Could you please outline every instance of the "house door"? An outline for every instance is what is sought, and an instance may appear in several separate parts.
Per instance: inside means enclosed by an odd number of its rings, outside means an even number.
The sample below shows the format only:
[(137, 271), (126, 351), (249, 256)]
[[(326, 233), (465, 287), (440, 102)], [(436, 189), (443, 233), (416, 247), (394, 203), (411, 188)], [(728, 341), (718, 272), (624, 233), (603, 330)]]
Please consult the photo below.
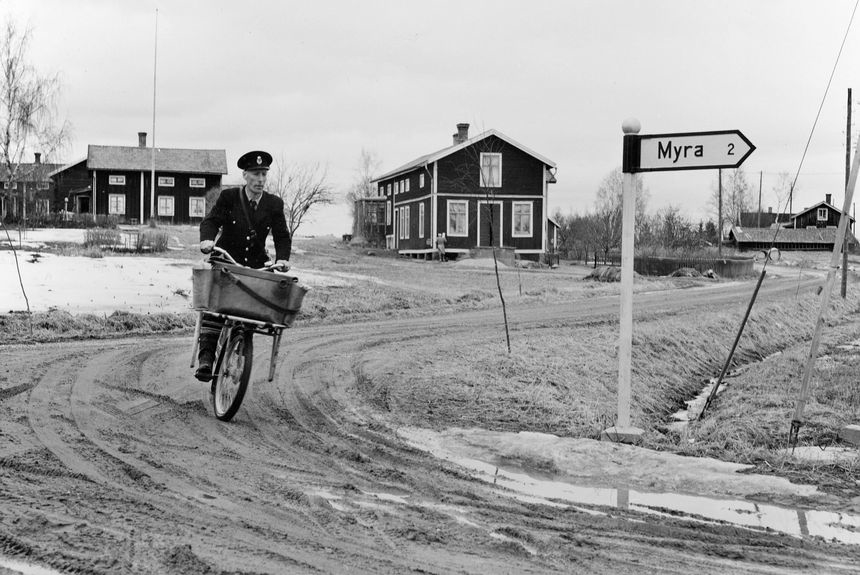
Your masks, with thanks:
[(480, 217), (479, 222), (479, 246), (492, 246), (501, 247), (501, 205), (497, 203), (483, 203), (479, 204)]
[(88, 196), (80, 195), (77, 198), (77, 213), (90, 213), (90, 199)]

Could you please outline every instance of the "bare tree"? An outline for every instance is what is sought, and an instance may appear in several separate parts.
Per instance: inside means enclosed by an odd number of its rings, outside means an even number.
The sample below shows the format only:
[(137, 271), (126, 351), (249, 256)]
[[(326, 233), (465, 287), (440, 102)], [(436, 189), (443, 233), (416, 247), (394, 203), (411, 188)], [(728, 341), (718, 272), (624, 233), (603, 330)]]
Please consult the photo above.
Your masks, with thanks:
[(384, 211), (381, 215), (376, 211), (356, 210), (356, 203), (360, 200), (378, 196), (378, 191), (373, 181), (381, 163), (375, 153), (362, 148), (355, 172), (355, 177), (348, 190), (346, 196), (353, 222), (352, 230), (355, 235), (362, 236), (366, 241), (377, 242), (384, 240)]
[[(5, 181), (9, 183), (8, 189), (13, 190), (19, 175), (21, 161), (27, 148), (38, 149), (47, 159), (60, 149), (68, 139), (69, 123), (57, 121), (57, 102), (60, 90), (58, 76), (41, 76), (27, 60), (30, 34), (29, 29), (21, 32), (12, 18), (8, 16), (0, 37), (0, 136), (0, 161), (5, 169)], [(26, 226), (27, 187), (23, 184), (21, 195), (23, 216), (19, 221), (19, 246), (21, 239), (21, 225)], [(29, 302), (18, 268), (19, 279), (27, 307), (30, 335), (33, 331)], [(12, 245), (14, 255), (17, 269), (17, 256)], [(11, 240), (6, 229), (7, 239)]]
[[(21, 162), (26, 150), (39, 151), (47, 161), (67, 143), (70, 130), (68, 122), (57, 120), (57, 105), (60, 93), (60, 82), (57, 76), (42, 76), (28, 61), (30, 30), (20, 31), (12, 17), (6, 19), (0, 38), (0, 136), (0, 161), (5, 172), (4, 177), (10, 191), (21, 174)], [(22, 188), (22, 224), (26, 226), (27, 189), (25, 184)]]
[[(623, 174), (620, 168), (616, 168), (605, 177), (598, 188), (595, 204), (595, 226), (592, 232), (595, 236), (595, 242), (604, 251), (604, 260), (610, 251), (620, 248), (622, 231)], [(649, 195), (642, 182), (641, 178), (636, 177), (634, 187), (636, 229), (635, 236), (639, 237), (639, 231), (645, 223), (645, 212)]]
[[(722, 170), (722, 192), (720, 192), (719, 185), (715, 183), (712, 193), (710, 203), (716, 216), (722, 213), (722, 222), (718, 222), (718, 229), (722, 232), (726, 224), (735, 225), (740, 225), (742, 213), (751, 211), (750, 185), (742, 168), (728, 170)], [(720, 210), (720, 201), (722, 205), (722, 210)]]
[(287, 164), (281, 156), (277, 162), (268, 179), (267, 186), (269, 192), (281, 197), (284, 202), (284, 210), (290, 235), (294, 235), (304, 221), (309, 211), (315, 207), (334, 203), (334, 195), (332, 186), (328, 181), (327, 168), (317, 164)]

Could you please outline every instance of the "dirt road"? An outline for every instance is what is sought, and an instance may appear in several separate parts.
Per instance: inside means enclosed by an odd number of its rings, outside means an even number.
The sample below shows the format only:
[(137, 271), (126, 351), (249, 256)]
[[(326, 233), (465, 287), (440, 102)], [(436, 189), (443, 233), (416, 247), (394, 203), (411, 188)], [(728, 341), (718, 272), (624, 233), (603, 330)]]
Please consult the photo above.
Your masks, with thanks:
[[(253, 386), (234, 422), (222, 424), (209, 415), (205, 389), (190, 377), (190, 338), (145, 338), (0, 348), (0, 487), (0, 555), (74, 573), (653, 573), (852, 573), (860, 570), (860, 547), (668, 513), (650, 514), (612, 507), (568, 505), (549, 499), (517, 497), (503, 486), (477, 479), (468, 470), (408, 446), (384, 418), (356, 400), (355, 379), (394, 368), (398, 341), (405, 339), (461, 338), (466, 344), (471, 330), (500, 322), (498, 310), (446, 317), (292, 329), (285, 339), (279, 378), (271, 384), (261, 378), (269, 353), (258, 341)], [(691, 306), (736, 304), (749, 300), (750, 283), (637, 295), (636, 313), (668, 313)], [(539, 306), (511, 311), (515, 327), (595, 320), (617, 314), (617, 298), (594, 298), (585, 306)], [(760, 296), (763, 300), (819, 285), (821, 280), (769, 282)]]

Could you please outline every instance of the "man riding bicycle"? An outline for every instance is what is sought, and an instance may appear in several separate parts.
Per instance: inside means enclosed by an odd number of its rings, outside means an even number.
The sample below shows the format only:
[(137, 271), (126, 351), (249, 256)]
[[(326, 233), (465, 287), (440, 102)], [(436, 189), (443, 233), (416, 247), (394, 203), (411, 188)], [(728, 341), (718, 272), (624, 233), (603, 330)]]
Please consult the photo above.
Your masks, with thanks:
[[(287, 270), (291, 251), (291, 237), (286, 223), (283, 200), (279, 197), (265, 191), (267, 175), (273, 157), (264, 151), (252, 151), (241, 156), (236, 164), (242, 170), (245, 185), (240, 188), (223, 189), (213, 208), (200, 224), (200, 248), (202, 253), (210, 253), (215, 246), (224, 249), (237, 263), (254, 268), (262, 268), (269, 259), (264, 245), (270, 231), (274, 240), (276, 265)], [(218, 338), (224, 322), (212, 317), (205, 317), (202, 323), (199, 338), (198, 367), (194, 377), (206, 383), (212, 379), (212, 369)]]

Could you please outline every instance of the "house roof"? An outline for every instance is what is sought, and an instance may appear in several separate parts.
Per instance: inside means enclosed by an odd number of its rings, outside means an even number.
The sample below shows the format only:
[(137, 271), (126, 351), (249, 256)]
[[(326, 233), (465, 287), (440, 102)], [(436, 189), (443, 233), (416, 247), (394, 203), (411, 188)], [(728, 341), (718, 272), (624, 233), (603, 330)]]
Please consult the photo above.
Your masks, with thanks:
[[(17, 167), (16, 181), (47, 181), (51, 174), (61, 164), (47, 163), (19, 163)], [(37, 169), (40, 171), (36, 174)]]
[(811, 245), (834, 244), (838, 227), (828, 227), (820, 228), (816, 227), (800, 228), (744, 228), (737, 226), (733, 226), (731, 232), (738, 243), (773, 243), (809, 244)]
[[(825, 201), (821, 201), (811, 207), (805, 208), (790, 218), (793, 220), (822, 206), (828, 207), (829, 209), (834, 211), (838, 213), (842, 213), (840, 209)], [(849, 213), (850, 221), (854, 221), (855, 218), (851, 217)]]
[(432, 163), (470, 146), (478, 142), (491, 136), (495, 136), (513, 146), (541, 161), (546, 165), (555, 168), (556, 166), (555, 162), (533, 151), (493, 128), (474, 137), (468, 139), (461, 143), (447, 147), (432, 153), (421, 156), (412, 161), (405, 164), (372, 180), (375, 183), (410, 171), (418, 167)]
[[(226, 150), (155, 148), (155, 169), (164, 172), (227, 174)], [(106, 146), (88, 145), (87, 168), (99, 170), (118, 170), (147, 171), (152, 169), (152, 147)]]
[(86, 158), (81, 158), (71, 163), (59, 166), (55, 169), (47, 174), (47, 177), (52, 177), (60, 173), (80, 164), (86, 162)]

